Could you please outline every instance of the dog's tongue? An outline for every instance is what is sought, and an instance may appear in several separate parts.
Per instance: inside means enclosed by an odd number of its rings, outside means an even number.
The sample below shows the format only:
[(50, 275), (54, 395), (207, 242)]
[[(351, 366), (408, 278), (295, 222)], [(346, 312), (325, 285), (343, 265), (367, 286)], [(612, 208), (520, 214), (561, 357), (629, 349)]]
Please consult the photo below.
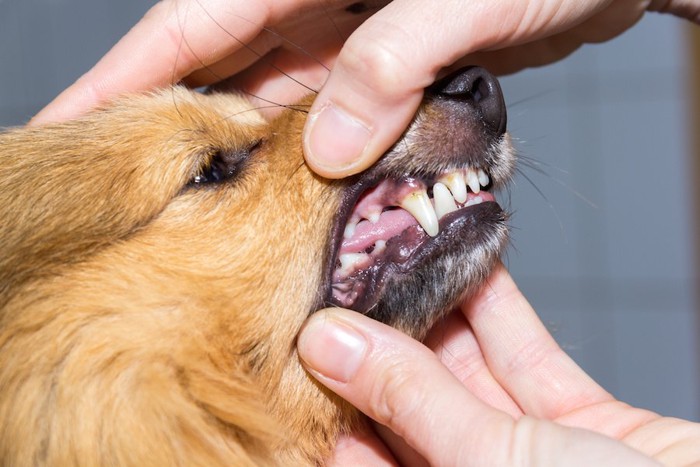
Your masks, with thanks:
[(339, 252), (341, 254), (362, 252), (376, 244), (379, 241), (386, 240), (399, 235), (405, 230), (410, 227), (418, 224), (415, 218), (409, 213), (403, 209), (400, 208), (382, 212), (376, 222), (372, 222), (367, 220), (363, 220), (357, 224), (351, 237), (343, 240)]
[(386, 179), (364, 193), (360, 198), (349, 215), (337, 256), (337, 265), (333, 276), (334, 284), (342, 283), (355, 272), (369, 267), (379, 261), (397, 263), (404, 263), (418, 247), (425, 241), (439, 233), (441, 219), (448, 214), (481, 202), (495, 200), (489, 192), (480, 190), (479, 184), (488, 185), (489, 181), (484, 173), (480, 180), (472, 180), (468, 187), (474, 191), (468, 191), (465, 179), (478, 178), (476, 171), (467, 170), (467, 175), (460, 172), (444, 174), (440, 179), (451, 185), (451, 189), (441, 182), (435, 182), (430, 196), (425, 182), (411, 177), (396, 180)]

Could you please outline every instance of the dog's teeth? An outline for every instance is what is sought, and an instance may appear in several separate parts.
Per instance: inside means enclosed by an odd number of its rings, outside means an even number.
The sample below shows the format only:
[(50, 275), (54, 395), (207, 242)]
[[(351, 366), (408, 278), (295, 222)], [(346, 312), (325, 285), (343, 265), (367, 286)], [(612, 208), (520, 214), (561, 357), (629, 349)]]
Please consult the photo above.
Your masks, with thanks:
[(465, 206), (470, 206), (482, 203), (483, 202), (483, 198), (480, 196), (476, 196), (468, 201)]
[(478, 176), (476, 172), (472, 169), (467, 169), (467, 184), (473, 193), (478, 194), (480, 191), (480, 184)]
[(484, 187), (488, 186), (490, 180), (488, 176), (484, 171), (483, 169), (479, 169), (477, 175), (478, 175), (478, 179), (481, 186)]
[(411, 193), (402, 200), (400, 206), (414, 216), (414, 217), (425, 231), (429, 235), (434, 237), (438, 234), (439, 230), (438, 218), (436, 213), (425, 190), (419, 190)]
[(456, 211), (458, 207), (455, 202), (453, 197), (448, 188), (443, 183), (436, 183), (433, 188), (436, 215), (439, 219), (451, 212)]
[(354, 234), (357, 224), (356, 222), (350, 221), (346, 224), (346, 226), (344, 230), (344, 238), (346, 239), (350, 239)]
[(369, 255), (362, 253), (348, 253), (339, 255), (340, 266), (340, 270), (342, 274), (346, 276), (350, 274), (355, 270), (367, 263), (370, 259)]
[(381, 210), (377, 211), (375, 211), (368, 213), (367, 218), (367, 219), (370, 223), (375, 224), (379, 222), (381, 214)]
[(445, 175), (438, 180), (440, 182), (447, 186), (451, 192), (455, 200), (459, 203), (465, 203), (467, 199), (467, 191), (465, 178), (462, 172), (457, 171)]
[(372, 254), (380, 254), (385, 250), (386, 246), (386, 241), (384, 240), (379, 240), (375, 242), (374, 249), (373, 248)]

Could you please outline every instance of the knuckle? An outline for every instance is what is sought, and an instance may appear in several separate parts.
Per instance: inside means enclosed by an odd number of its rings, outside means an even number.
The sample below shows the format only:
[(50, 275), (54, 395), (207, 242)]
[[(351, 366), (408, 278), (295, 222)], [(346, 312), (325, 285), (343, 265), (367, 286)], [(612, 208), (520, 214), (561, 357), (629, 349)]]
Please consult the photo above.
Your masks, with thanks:
[(547, 340), (537, 339), (533, 339), (524, 343), (517, 352), (508, 359), (505, 366), (508, 375), (513, 375), (528, 374), (545, 365), (552, 359), (556, 357), (558, 348), (553, 342)]
[[(354, 34), (349, 38), (344, 47), (340, 59), (342, 67), (351, 77), (365, 87), (364, 91), (380, 95), (394, 95), (398, 90), (402, 90), (409, 83), (416, 83), (417, 71), (413, 65), (416, 61), (411, 59), (414, 39), (400, 28), (388, 26), (383, 30), (374, 26), (372, 31), (362, 35)], [(405, 90), (412, 91), (423, 87), (415, 85), (415, 89)]]

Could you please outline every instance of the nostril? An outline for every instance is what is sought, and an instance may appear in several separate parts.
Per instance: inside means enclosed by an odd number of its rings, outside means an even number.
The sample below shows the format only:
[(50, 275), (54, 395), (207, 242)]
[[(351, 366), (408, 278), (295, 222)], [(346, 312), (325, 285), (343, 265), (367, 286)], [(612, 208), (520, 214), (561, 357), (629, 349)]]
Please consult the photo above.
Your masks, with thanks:
[(488, 98), (491, 94), (491, 92), (483, 78), (478, 77), (473, 84), (471, 91), (470, 91), (474, 101), (479, 105), (483, 99)]
[(433, 88), (435, 93), (452, 100), (462, 101), (471, 106), (478, 112), (489, 129), (499, 135), (505, 133), (507, 120), (507, 114), (502, 92), (497, 79), (482, 67), (468, 67), (459, 70), (436, 83)]

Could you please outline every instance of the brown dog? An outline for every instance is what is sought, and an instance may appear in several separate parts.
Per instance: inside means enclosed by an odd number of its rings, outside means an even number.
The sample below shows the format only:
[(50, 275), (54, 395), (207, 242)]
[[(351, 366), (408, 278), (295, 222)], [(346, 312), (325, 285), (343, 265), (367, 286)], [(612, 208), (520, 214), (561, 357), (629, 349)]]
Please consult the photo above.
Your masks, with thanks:
[(300, 138), (307, 105), (288, 110), (273, 123), (266, 122), (238, 95), (203, 95), (179, 89), (125, 99), (77, 121), (38, 128), (20, 128), (0, 134), (0, 463), (4, 465), (291, 465), (320, 463), (331, 451), (338, 432), (350, 430), (361, 420), (355, 410), (321, 388), (302, 369), (295, 352), (295, 336), (309, 314), (326, 305), (354, 308), (421, 338), (431, 325), (486, 277), (506, 241), (505, 215), (486, 188), (501, 186), (510, 177), (514, 158), (505, 128), (505, 109), (497, 81), (482, 69), (470, 68), (452, 75), (428, 90), (422, 107), (401, 141), (367, 172), (349, 179), (329, 182), (313, 174), (303, 163)]

